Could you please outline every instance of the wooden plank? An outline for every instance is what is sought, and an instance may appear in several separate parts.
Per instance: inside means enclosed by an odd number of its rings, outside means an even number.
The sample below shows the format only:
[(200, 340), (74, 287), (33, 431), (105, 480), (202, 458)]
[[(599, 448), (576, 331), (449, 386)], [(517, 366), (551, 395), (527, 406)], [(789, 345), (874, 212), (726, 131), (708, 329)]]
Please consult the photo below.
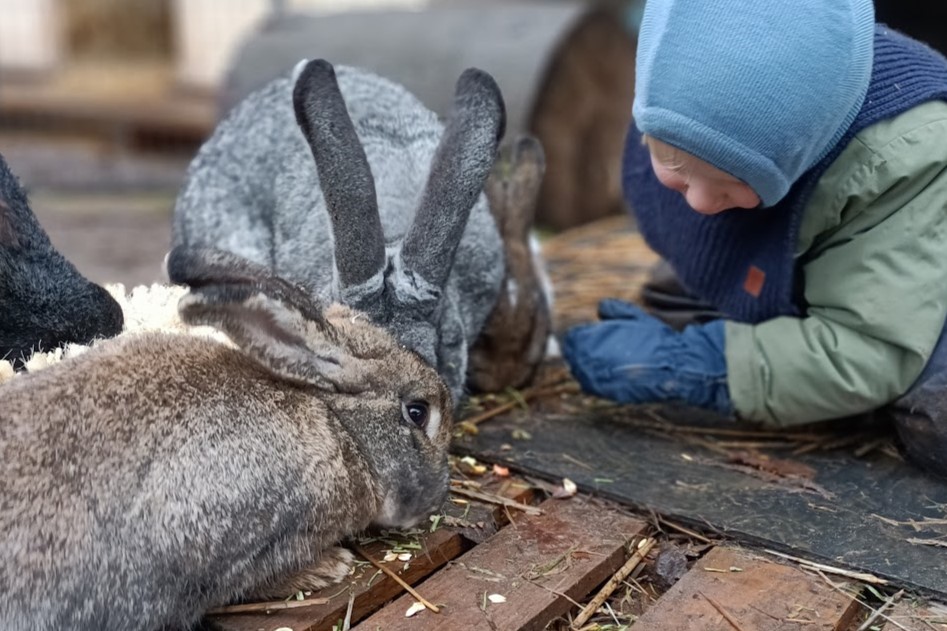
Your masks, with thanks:
[[(222, 631), (272, 631), (282, 627), (300, 631), (331, 631), (333, 625), (344, 618), (351, 593), (355, 594), (351, 619), (353, 624), (374, 612), (404, 591), (387, 576), (377, 574), (375, 568), (366, 566), (360, 568), (349, 583), (331, 586), (311, 595), (310, 599), (329, 598), (328, 604), (296, 609), (212, 617)], [(415, 585), (435, 572), (449, 561), (461, 555), (476, 544), (490, 537), (509, 522), (508, 508), (472, 501), (461, 500), (461, 503), (447, 502), (444, 511), (459, 525), (452, 527), (441, 527), (433, 533), (423, 533), (417, 538), (423, 547), (406, 566), (397, 562), (392, 565), (392, 569), (402, 566), (397, 575), (409, 584)], [(482, 490), (486, 493), (528, 504), (534, 496), (535, 488), (516, 479), (502, 479), (486, 483)], [(391, 547), (380, 541), (365, 545), (366, 551), (379, 561)]]
[(696, 629), (708, 631), (774, 631), (792, 628), (820, 631), (843, 629), (859, 613), (860, 605), (824, 582), (794, 567), (758, 559), (736, 549), (717, 547), (706, 554), (651, 608), (642, 615), (634, 625), (635, 631), (690, 631)]
[[(351, 583), (333, 586), (312, 594), (311, 598), (330, 598), (327, 604), (303, 608), (283, 610), (270, 613), (265, 612), (211, 617), (222, 631), (273, 631), (282, 627), (300, 631), (331, 631), (332, 626), (344, 618), (351, 593), (355, 594), (352, 619), (358, 621), (403, 591), (390, 577), (376, 573), (376, 568), (369, 566), (359, 567)], [(455, 530), (442, 529), (421, 537), (423, 550), (418, 552), (404, 570), (404, 563), (395, 562), (391, 569), (401, 568), (397, 575), (410, 584), (416, 584), (468, 549), (472, 545)], [(377, 559), (382, 559), (389, 546), (380, 541), (364, 546), (367, 552)]]
[[(601, 506), (590, 507), (576, 500), (549, 500), (540, 505), (543, 515), (519, 517), (490, 540), (478, 546), (422, 584), (418, 589), (425, 598), (442, 607), (440, 615), (424, 610), (409, 621), (411, 631), (451, 629), (470, 631), (494, 631), (541, 630), (552, 620), (564, 614), (612, 574), (626, 559), (626, 543), (644, 532), (646, 526), (642, 521)], [(410, 596), (404, 596), (355, 627), (364, 630), (407, 628), (405, 613), (414, 601)], [(506, 602), (490, 602), (489, 595), (505, 596)]]

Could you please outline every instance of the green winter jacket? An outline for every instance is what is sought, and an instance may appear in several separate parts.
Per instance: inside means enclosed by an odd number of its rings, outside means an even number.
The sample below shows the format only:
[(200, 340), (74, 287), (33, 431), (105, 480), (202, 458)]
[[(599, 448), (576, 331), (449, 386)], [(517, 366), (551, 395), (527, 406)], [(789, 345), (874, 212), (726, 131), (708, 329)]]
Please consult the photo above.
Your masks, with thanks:
[(920, 105), (892, 119), (874, 125), (859, 133), (821, 178), (804, 213), (795, 255), (804, 278), (804, 295), (809, 307), (805, 318), (781, 317), (755, 325), (726, 322), (726, 353), (729, 389), (735, 410), (742, 418), (783, 426), (854, 415), (880, 407), (905, 393), (923, 369), (947, 320), (947, 103), (938, 101)]

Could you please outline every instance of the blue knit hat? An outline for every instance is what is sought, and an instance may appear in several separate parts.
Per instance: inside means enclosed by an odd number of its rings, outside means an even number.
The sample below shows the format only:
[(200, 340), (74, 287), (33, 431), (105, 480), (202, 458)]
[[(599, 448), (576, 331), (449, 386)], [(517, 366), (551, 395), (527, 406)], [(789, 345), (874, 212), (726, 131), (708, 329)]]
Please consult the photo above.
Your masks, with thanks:
[(747, 183), (759, 196), (764, 206), (771, 206), (784, 197), (793, 183), (835, 145), (851, 124), (862, 105), (869, 84), (873, 57), (874, 8), (871, 0), (647, 0), (639, 34), (633, 114), (639, 131), (698, 157)]

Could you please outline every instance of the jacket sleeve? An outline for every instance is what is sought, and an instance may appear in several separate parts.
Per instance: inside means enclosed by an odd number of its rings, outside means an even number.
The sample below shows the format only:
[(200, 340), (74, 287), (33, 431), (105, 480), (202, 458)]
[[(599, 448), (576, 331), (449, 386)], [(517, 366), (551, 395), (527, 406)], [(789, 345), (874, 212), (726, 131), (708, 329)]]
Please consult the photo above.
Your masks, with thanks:
[(947, 316), (947, 104), (925, 105), (860, 133), (825, 175), (805, 212), (799, 247), (805, 298), (809, 306), (805, 318), (780, 317), (757, 325), (728, 322), (726, 328), (728, 385), (735, 410), (743, 418), (784, 426), (864, 413), (889, 402), (906, 392), (920, 373), (934, 348)]

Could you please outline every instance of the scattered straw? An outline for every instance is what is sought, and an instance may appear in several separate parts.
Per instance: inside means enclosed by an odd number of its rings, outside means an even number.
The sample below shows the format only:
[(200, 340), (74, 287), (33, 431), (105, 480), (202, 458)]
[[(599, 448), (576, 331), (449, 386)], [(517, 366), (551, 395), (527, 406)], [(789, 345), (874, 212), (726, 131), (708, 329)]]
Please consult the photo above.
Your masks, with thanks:
[(560, 394), (575, 393), (579, 392), (579, 386), (574, 382), (566, 382), (547, 387), (541, 387), (526, 389), (506, 402), (479, 414), (462, 419), (462, 422), (475, 426), (502, 414), (531, 400)]
[(795, 562), (802, 566), (810, 569), (817, 570), (831, 574), (842, 576), (866, 583), (877, 585), (887, 585), (888, 581), (880, 578), (872, 574), (852, 571), (809, 561), (801, 558), (770, 550), (764, 548), (764, 552), (781, 558)]
[(466, 489), (461, 487), (451, 486), (451, 493), (483, 502), (500, 505), (518, 510), (530, 515), (542, 515), (543, 511), (538, 508), (499, 496), (477, 491)]
[(732, 615), (728, 612), (718, 603), (702, 592), (697, 592), (704, 598), (719, 612), (736, 631), (745, 631), (744, 629)]
[(311, 598), (302, 601), (296, 600), (289, 600), (273, 601), (232, 605), (215, 608), (207, 611), (205, 615), (216, 616), (239, 614), (264, 613), (272, 611), (294, 609), (323, 605), (327, 604), (330, 599), (326, 598)]
[(649, 538), (640, 542), (631, 556), (611, 578), (588, 604), (581, 610), (572, 623), (574, 629), (583, 626), (591, 617), (644, 559), (656, 543), (654, 539)]
[(356, 552), (366, 560), (383, 572), (394, 581), (419, 602), (434, 613), (440, 613), (439, 607), (431, 603), (422, 596), (411, 586), (389, 568), (375, 559), (366, 552), (362, 547), (354, 543), (353, 547)]
[(690, 529), (671, 521), (661, 516), (656, 513), (652, 513), (659, 527), (667, 527), (691, 538), (707, 544), (712, 543), (712, 540)]
[(879, 617), (884, 616), (884, 611), (893, 606), (904, 594), (904, 590), (899, 590), (884, 601), (880, 607), (874, 611), (856, 631), (868, 631)]

